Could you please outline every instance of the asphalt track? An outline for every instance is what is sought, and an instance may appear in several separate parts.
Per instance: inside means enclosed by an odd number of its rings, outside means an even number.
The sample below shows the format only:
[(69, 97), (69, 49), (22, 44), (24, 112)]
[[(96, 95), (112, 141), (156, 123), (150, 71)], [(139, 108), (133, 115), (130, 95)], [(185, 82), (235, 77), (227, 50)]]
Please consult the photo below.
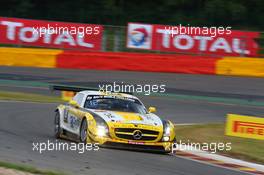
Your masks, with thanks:
[[(225, 76), (197, 75), (178, 74), (158, 73), (137, 72), (115, 71), (78, 70), (60, 69), (55, 69), (15, 67), (0, 67), (0, 90), (18, 91), (35, 93), (39, 93), (51, 95), (57, 95), (57, 93), (51, 93), (47, 87), (32, 87), (26, 83), (29, 82), (55, 83), (86, 86), (85, 85), (98, 87), (98, 84), (102, 84), (116, 82), (123, 82), (129, 84), (158, 84), (166, 84), (166, 92), (168, 91), (174, 93), (187, 95), (189, 97), (187, 100), (183, 98), (163, 97), (156, 97), (148, 96), (140, 97), (147, 106), (156, 106), (158, 110), (157, 114), (161, 115), (164, 118), (169, 119), (177, 123), (193, 123), (224, 122), (226, 113), (236, 113), (248, 115), (264, 116), (263, 104), (262, 106), (249, 106), (241, 103), (236, 104), (225, 102), (202, 100), (193, 100), (192, 95), (199, 95), (202, 97), (208, 97), (216, 98), (220, 96), (226, 99), (234, 96), (238, 99), (245, 98), (244, 100), (251, 102), (253, 101), (264, 102), (264, 82), (262, 78), (229, 77)], [(1, 83), (1, 80), (21, 81), (19, 85), (15, 84), (9, 85), (5, 83)]]
[(174, 156), (147, 153), (108, 149), (99, 149), (99, 151), (86, 151), (85, 153), (81, 154), (75, 151), (52, 151), (40, 153), (31, 149), (33, 149), (32, 142), (47, 142), (47, 140), (55, 141), (53, 138), (53, 110), (56, 105), (52, 104), (23, 103), (19, 102), (1, 102), (0, 109), (1, 113), (0, 134), (0, 154), (1, 160), (29, 164), (38, 167), (67, 172), (71, 174), (84, 174), (88, 175), (97, 174), (125, 174), (136, 175), (147, 174), (158, 175), (163, 174), (186, 175), (238, 175), (243, 173), (216, 167), (195, 162)]
[[(41, 153), (32, 150), (32, 142), (47, 142), (47, 140), (55, 141), (53, 137), (53, 111), (57, 104), (47, 104), (16, 102), (10, 102), (0, 101), (0, 160), (31, 165), (41, 168), (63, 171), (72, 174), (131, 174), (135, 175), (144, 174), (164, 174), (187, 175), (240, 175), (244, 173), (200, 163), (174, 156), (108, 149), (101, 149), (98, 151), (86, 151), (83, 155), (73, 151), (52, 151)], [(68, 82), (82, 83), (100, 81), (104, 82), (121, 81), (132, 83), (164, 83), (170, 88), (175, 88), (205, 93), (234, 93), (260, 96), (264, 94), (264, 83), (262, 79), (256, 78), (225, 77), (194, 75), (172, 74), (143, 73), (100, 71), (82, 71), (24, 68), (0, 67), (0, 79), (25, 81), (56, 82)], [(229, 112), (254, 114), (263, 116), (263, 108), (261, 107), (234, 104), (218, 103), (213, 102), (162, 97), (144, 97), (143, 100), (146, 105), (153, 105), (158, 107), (158, 114), (175, 122), (182, 123), (211, 122), (220, 122), (225, 120), (224, 115)], [(40, 93), (49, 93), (47, 89), (43, 88), (29, 87), (20, 87), (5, 85), (1, 85), (0, 89), (26, 91)]]

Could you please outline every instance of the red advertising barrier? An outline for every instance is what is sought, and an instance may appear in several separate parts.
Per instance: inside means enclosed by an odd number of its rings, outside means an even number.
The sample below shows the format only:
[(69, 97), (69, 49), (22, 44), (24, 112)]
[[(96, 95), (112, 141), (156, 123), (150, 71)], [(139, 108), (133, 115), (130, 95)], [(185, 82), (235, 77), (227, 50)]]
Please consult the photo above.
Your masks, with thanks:
[(69, 51), (65, 51), (57, 56), (57, 63), (56, 67), (61, 68), (70, 68), (85, 69), (108, 70), (119, 70), (136, 71), (159, 72), (166, 72), (185, 73), (208, 74), (215, 74), (215, 64), (218, 59), (214, 58), (196, 56), (184, 55), (164, 55), (136, 53), (126, 53), (118, 52), (120, 53), (104, 52), (83, 52)]
[(184, 55), (171, 55), (130, 53), (102, 52), (82, 52), (66, 51), (54, 49), (19, 48), (0, 47), (0, 66), (19, 66), (34, 67), (57, 68), (85, 69), (104, 70), (120, 70), (137, 71), (183, 73), (196, 74), (211, 74), (222, 75), (241, 76), (264, 77), (264, 64), (262, 58), (231, 57), (223, 57), (219, 58)]
[(245, 55), (246, 56), (256, 56), (259, 48), (258, 44), (253, 40), (259, 37), (259, 32), (248, 32), (233, 30), (229, 28), (202, 28), (196, 27), (194, 28), (181, 26), (175, 27), (171, 26), (159, 25), (144, 24), (136, 23), (128, 23), (127, 40), (127, 47), (130, 48), (139, 49), (156, 50), (170, 52), (174, 52), (183, 53), (185, 52), (199, 54), (203, 54), (237, 56)]
[(101, 43), (103, 31), (103, 27), (100, 25), (88, 24), (72, 23), (60, 22), (37, 20), (30, 20), (15, 18), (8, 18), (0, 17), (0, 43), (9, 44), (15, 44), (31, 46), (38, 46), (52, 48), (66, 48), (75, 49), (92, 50), (99, 51), (101, 48)]

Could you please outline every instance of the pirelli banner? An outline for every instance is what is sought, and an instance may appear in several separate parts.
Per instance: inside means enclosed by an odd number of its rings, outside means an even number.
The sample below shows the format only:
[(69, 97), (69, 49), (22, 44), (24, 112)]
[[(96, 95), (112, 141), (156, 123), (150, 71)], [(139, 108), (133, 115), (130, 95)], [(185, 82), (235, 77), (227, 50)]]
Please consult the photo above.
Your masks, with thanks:
[(16, 18), (10, 18), (0, 17), (0, 43), (31, 46), (35, 46), (51, 48), (71, 49), (92, 50), (97, 51), (101, 50), (101, 43), (103, 32), (103, 28), (101, 25), (89, 24), (74, 23), (64, 22), (48, 21), (40, 20), (32, 20)]
[(217, 55), (226, 56), (257, 56), (259, 46), (254, 40), (260, 36), (259, 32), (248, 32), (235, 30), (231, 30), (231, 27), (216, 27), (207, 27), (175, 26), (157, 25), (137, 23), (128, 23), (127, 34), (127, 48), (152, 50), (170, 52), (186, 53), (205, 54)]
[(251, 116), (247, 116), (234, 114), (229, 114), (227, 115), (226, 128), (226, 135), (231, 136), (241, 137), (246, 138), (250, 138), (255, 139), (264, 140), (264, 118), (260, 118)]

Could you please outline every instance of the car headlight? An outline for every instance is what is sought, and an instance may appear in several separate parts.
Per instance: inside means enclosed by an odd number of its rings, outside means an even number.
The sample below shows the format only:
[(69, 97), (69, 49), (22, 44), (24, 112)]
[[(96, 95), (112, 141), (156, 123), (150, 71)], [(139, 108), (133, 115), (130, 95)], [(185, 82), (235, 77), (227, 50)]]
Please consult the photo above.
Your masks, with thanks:
[(170, 138), (169, 136), (163, 136), (163, 141), (167, 142), (171, 139)]
[(170, 140), (171, 130), (171, 129), (170, 125), (168, 121), (163, 121), (163, 134), (162, 141), (165, 141), (166, 142)]
[(96, 135), (100, 137), (109, 136), (109, 129), (107, 124), (100, 116), (93, 114), (95, 115), (93, 115), (96, 122)]
[(101, 123), (97, 125), (97, 136), (104, 137), (102, 136), (107, 136), (109, 132), (108, 129), (108, 127), (103, 124), (102, 126), (102, 123)]

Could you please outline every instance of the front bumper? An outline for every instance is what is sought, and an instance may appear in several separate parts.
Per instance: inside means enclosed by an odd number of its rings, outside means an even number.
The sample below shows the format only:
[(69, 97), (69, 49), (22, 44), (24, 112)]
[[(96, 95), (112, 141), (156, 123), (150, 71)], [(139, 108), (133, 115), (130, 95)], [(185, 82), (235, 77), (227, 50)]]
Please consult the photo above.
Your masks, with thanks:
[(102, 145), (100, 146), (105, 147), (121, 149), (132, 150), (148, 152), (166, 153), (172, 152), (171, 151), (169, 148), (167, 151), (163, 145), (151, 145), (143, 144), (145, 145), (137, 144), (132, 144), (116, 142), (106, 142)]
[(141, 141), (127, 140), (123, 140), (105, 137), (100, 137), (96, 136), (93, 138), (91, 138), (92, 142), (98, 143), (100, 146), (105, 147), (117, 148), (122, 149), (137, 150), (141, 151), (160, 152), (164, 152), (168, 153), (171, 152), (174, 142), (147, 142)]

